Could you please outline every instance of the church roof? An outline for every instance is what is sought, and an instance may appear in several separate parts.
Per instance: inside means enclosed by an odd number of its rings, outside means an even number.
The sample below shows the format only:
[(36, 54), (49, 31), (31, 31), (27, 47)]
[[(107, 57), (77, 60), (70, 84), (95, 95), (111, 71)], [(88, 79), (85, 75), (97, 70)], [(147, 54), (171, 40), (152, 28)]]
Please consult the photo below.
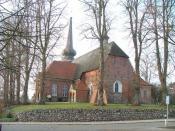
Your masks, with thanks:
[(74, 75), (76, 70), (76, 64), (72, 63), (69, 61), (54, 61), (47, 67), (46, 71), (47, 75), (57, 78), (61, 79), (72, 80), (74, 79)]
[[(98, 48), (96, 49), (91, 51), (86, 54), (83, 55), (74, 60), (73, 59), (73, 63), (76, 63), (78, 67), (77, 66), (77, 70), (75, 76), (76, 79), (81, 77), (81, 74), (85, 72), (93, 70), (99, 68), (100, 51), (100, 48)], [(106, 44), (104, 46), (104, 59), (106, 59), (108, 55), (111, 55), (121, 57), (129, 58), (124, 52), (121, 48), (116, 45), (115, 42), (110, 42), (112, 43)]]

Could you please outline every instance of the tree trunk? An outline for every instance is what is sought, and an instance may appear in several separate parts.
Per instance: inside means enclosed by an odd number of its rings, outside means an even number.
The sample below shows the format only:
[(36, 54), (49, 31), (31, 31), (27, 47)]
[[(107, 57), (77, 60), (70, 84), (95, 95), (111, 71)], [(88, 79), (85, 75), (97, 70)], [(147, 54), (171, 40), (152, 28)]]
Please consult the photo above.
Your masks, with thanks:
[(160, 99), (162, 104), (165, 104), (165, 101), (167, 93), (166, 82), (164, 77), (162, 76), (160, 83), (161, 85), (161, 90), (160, 91), (161, 95), (160, 93), (161, 97), (160, 98), (162, 99)]
[(140, 92), (140, 59), (142, 51), (142, 41), (143, 43), (142, 36), (142, 30), (141, 30), (143, 25), (144, 17), (145, 13), (144, 12), (142, 16), (140, 21), (139, 18), (138, 9), (139, 5), (139, 1), (137, 0), (129, 1), (131, 0), (126, 0), (126, 4), (125, 7), (128, 13), (129, 17), (130, 28), (132, 37), (133, 45), (134, 45), (135, 59), (135, 68), (134, 79), (133, 88), (134, 94), (133, 99), (132, 101), (134, 105), (138, 105), (140, 104), (139, 100)]
[(45, 104), (45, 81), (44, 83), (45, 79), (45, 74), (46, 66), (46, 62), (45, 53), (42, 58), (43, 58), (42, 61), (42, 67), (41, 78), (40, 76), (41, 80), (40, 82), (41, 82), (40, 86), (41, 84), (40, 89), (40, 97), (39, 104)]
[(27, 70), (25, 74), (26, 75), (24, 87), (23, 100), (23, 104), (28, 104), (28, 90), (29, 76), (29, 72)]
[[(29, 56), (30, 50), (29, 51), (28, 47), (25, 48), (26, 53), (25, 64), (25, 81), (23, 93), (23, 104), (27, 104), (28, 102), (28, 90), (29, 76), (30, 74), (28, 69), (29, 67), (29, 58), (30, 60)], [(26, 43), (28, 43), (27, 37), (26, 39)]]
[(14, 87), (15, 89), (14, 84), (15, 80), (14, 82), (14, 76), (13, 72), (10, 72), (10, 87), (9, 94), (10, 98), (9, 96), (9, 101), (10, 105), (14, 104)]
[(16, 77), (17, 77), (16, 80), (17, 84), (16, 93), (16, 104), (20, 104), (20, 86), (21, 82), (20, 69), (19, 69), (17, 74)]
[[(19, 52), (18, 57), (18, 64), (16, 78), (17, 87), (16, 90), (16, 104), (20, 104), (20, 97), (21, 83), (21, 52)], [(19, 51), (21, 51), (20, 48)]]
[(15, 90), (15, 82), (14, 75), (15, 67), (14, 69), (15, 57), (14, 59), (15, 52), (15, 48), (14, 41), (13, 41), (9, 44), (11, 44), (10, 49), (11, 47), (10, 53), (9, 57), (10, 56), (9, 60), (10, 59), (9, 65), (10, 69), (10, 87), (9, 94), (10, 98), (9, 101), (11, 105), (14, 104), (15, 96), (14, 97), (15, 93), (14, 94)]
[(139, 61), (136, 57), (135, 62), (135, 64), (136, 74), (135, 78), (134, 82), (135, 80), (134, 91), (133, 104), (136, 105), (140, 105), (140, 100), (139, 102), (140, 94), (140, 72), (139, 67), (140, 69), (139, 64), (140, 66)]
[(99, 73), (100, 71), (99, 77), (100, 79), (99, 80), (98, 95), (97, 101), (97, 105), (102, 106), (105, 104), (104, 101), (103, 97), (104, 91), (104, 49), (103, 45), (104, 47), (103, 42), (101, 39), (100, 44), (100, 64)]
[(9, 71), (7, 70), (5, 70), (4, 83), (4, 101), (5, 107), (9, 106), (9, 99), (8, 95), (9, 89)]

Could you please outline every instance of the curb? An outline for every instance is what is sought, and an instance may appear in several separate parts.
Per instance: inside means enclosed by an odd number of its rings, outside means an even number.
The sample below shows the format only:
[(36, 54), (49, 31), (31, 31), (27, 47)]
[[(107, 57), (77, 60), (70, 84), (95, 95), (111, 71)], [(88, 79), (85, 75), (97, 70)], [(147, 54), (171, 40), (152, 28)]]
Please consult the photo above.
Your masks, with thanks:
[[(154, 120), (138, 120), (134, 121), (136, 120), (132, 121), (109, 121), (93, 122), (0, 122), (0, 124), (5, 125), (101, 125), (116, 124), (130, 124), (141, 123), (145, 123), (160, 122), (165, 122), (165, 119), (158, 119)], [(168, 122), (175, 122), (175, 119), (169, 119)]]

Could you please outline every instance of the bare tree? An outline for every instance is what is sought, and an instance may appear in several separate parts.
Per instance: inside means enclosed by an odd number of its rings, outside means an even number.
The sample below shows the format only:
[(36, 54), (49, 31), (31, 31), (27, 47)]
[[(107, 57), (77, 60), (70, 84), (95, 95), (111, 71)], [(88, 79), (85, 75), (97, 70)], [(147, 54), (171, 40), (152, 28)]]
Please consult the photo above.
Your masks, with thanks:
[(38, 38), (39, 40), (37, 44), (37, 47), (39, 54), (38, 58), (41, 60), (42, 66), (40, 78), (41, 85), (40, 90), (40, 97), (41, 95), (39, 102), (40, 104), (44, 104), (45, 102), (45, 97), (44, 93), (45, 83), (44, 84), (45, 77), (46, 65), (47, 59), (51, 50), (54, 48), (61, 36), (61, 32), (62, 32), (64, 26), (62, 25), (60, 21), (63, 14), (63, 12), (66, 6), (65, 5), (63, 2), (60, 2), (56, 3), (56, 0), (47, 0), (49, 1), (42, 0), (38, 0), (37, 3), (37, 12), (36, 21), (38, 25)]
[[(1, 67), (1, 69), (5, 75), (4, 76), (4, 98), (6, 105), (17, 103), (18, 105), (20, 102), (20, 94), (22, 81), (21, 80), (21, 73), (23, 68), (22, 67), (23, 62), (22, 62), (25, 55), (23, 48), (28, 47), (29, 49), (29, 43), (32, 48), (31, 43), (27, 42), (25, 43), (24, 39), (29, 38), (29, 34), (24, 33), (26, 32), (25, 25), (26, 25), (24, 20), (30, 17), (26, 15), (26, 7), (27, 9), (33, 4), (29, 3), (25, 4), (19, 3), (22, 1), (15, 1), (11, 0), (9, 4), (9, 5), (13, 4), (13, 12), (5, 8), (2, 3), (1, 7), (3, 8), (2, 13), (0, 13), (1, 17), (1, 21), (0, 26), (1, 26), (0, 43), (0, 53), (2, 53), (0, 61)], [(29, 62), (27, 66), (31, 67)], [(29, 58), (26, 60), (30, 60)], [(8, 2), (8, 0), (7, 1), (4, 2)], [(28, 87), (28, 82), (27, 85)]]
[[(153, 21), (153, 27), (152, 25), (154, 35), (154, 39), (153, 40), (155, 41), (156, 51), (157, 65), (159, 78), (161, 86), (161, 102), (164, 103), (165, 101), (165, 97), (167, 94), (167, 83), (168, 67), (169, 55), (169, 51), (170, 35), (172, 30), (171, 26), (174, 19), (172, 16), (173, 16), (174, 12), (175, 1), (173, 0), (164, 0), (160, 1), (156, 0), (150, 0), (150, 8), (151, 6), (149, 13), (151, 14)], [(160, 49), (163, 48), (163, 50)]]
[(104, 43), (108, 44), (107, 43), (108, 37), (108, 33), (110, 29), (111, 21), (107, 15), (107, 7), (110, 0), (79, 0), (84, 3), (87, 8), (88, 8), (87, 11), (90, 15), (87, 15), (93, 20), (92, 22), (94, 23), (90, 24), (89, 22), (87, 28), (82, 32), (85, 32), (85, 37), (89, 39), (97, 39), (100, 44), (100, 58), (99, 65), (100, 63), (99, 72), (100, 72), (99, 75), (98, 93), (97, 98), (97, 105), (101, 106), (105, 104), (104, 101), (103, 97), (104, 93), (104, 56)]
[(128, 15), (129, 25), (129, 29), (131, 34), (131, 38), (133, 42), (135, 57), (135, 73), (136, 77), (135, 78), (133, 87), (134, 89), (134, 93), (133, 104), (138, 105), (139, 105), (140, 87), (140, 63), (142, 51), (143, 47), (145, 43), (145, 39), (148, 34), (148, 32), (145, 28), (145, 18), (147, 11), (147, 6), (144, 5), (143, 1), (139, 0), (125, 0), (123, 1), (122, 1), (126, 11), (127, 17)]
[[(4, 99), (7, 105), (14, 104), (16, 99), (16, 103), (20, 104), (20, 93), (22, 89), (23, 95), (23, 102), (25, 105), (28, 101), (28, 89), (30, 76), (36, 56), (43, 62), (43, 69), (47, 68), (46, 67), (46, 59), (48, 56), (50, 51), (56, 44), (61, 35), (60, 31), (61, 32), (63, 28), (61, 24), (58, 23), (62, 15), (63, 9), (64, 11), (65, 5), (61, 2), (56, 2), (52, 0), (47, 1), (43, 0), (34, 1), (36, 0), (22, 0), (17, 1), (9, 0), (9, 5), (13, 4), (13, 11), (6, 9), (0, 2), (0, 28), (1, 26), (0, 33), (0, 53), (2, 54), (0, 57), (0, 62), (1, 66), (0, 67), (3, 72), (4, 78)], [(7, 0), (3, 2), (8, 2), (8, 0)], [(23, 86), (23, 88), (20, 87)]]
[(36, 19), (38, 18), (34, 17), (37, 13), (36, 11), (37, 11), (35, 7), (36, 7), (36, 3), (32, 0), (24, 0), (24, 4), (26, 8), (25, 9), (25, 14), (23, 18), (23, 22), (25, 23), (23, 26), (23, 30), (25, 35), (22, 37), (24, 41), (23, 42), (25, 43), (23, 47), (25, 51), (25, 70), (24, 68), (25, 75), (24, 82), (23, 99), (23, 104), (27, 104), (28, 102), (28, 90), (30, 75), (34, 62), (36, 54), (36, 49), (38, 41), (38, 22), (37, 24)]
[(4, 77), (4, 97), (5, 105), (7, 106), (15, 103), (15, 82), (16, 66), (15, 61), (16, 63), (16, 57), (15, 59), (16, 54), (16, 50), (15, 46), (16, 42), (15, 43), (14, 39), (10, 39), (8, 38), (12, 36), (10, 35), (14, 35), (13, 32), (13, 27), (15, 27), (15, 21), (12, 25), (11, 21), (12, 22), (11, 20), (15, 20), (11, 18), (8, 22), (9, 23), (3, 24), (3, 28), (4, 27), (8, 28), (8, 30), (4, 31), (3, 39), (4, 38), (7, 40), (2, 42), (6, 45), (3, 51), (0, 52), (1, 54), (2, 61), (1, 61), (2, 66), (1, 70), (3, 73)]

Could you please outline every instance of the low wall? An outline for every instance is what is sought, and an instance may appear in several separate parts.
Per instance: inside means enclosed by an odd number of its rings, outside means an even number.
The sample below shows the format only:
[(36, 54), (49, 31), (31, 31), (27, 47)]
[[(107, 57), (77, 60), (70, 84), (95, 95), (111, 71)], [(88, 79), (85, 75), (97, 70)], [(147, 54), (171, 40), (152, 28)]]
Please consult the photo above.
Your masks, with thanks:
[[(166, 111), (164, 110), (160, 110), (146, 109), (142, 110), (132, 109), (121, 109), (123, 110), (117, 109), (94, 109), (90, 110), (84, 109), (54, 109), (52, 110), (35, 110), (27, 112), (20, 113), (16, 114), (17, 120), (23, 122), (31, 121), (36, 122), (36, 121), (41, 122), (63, 122), (82, 121), (112, 121), (131, 120), (137, 120), (156, 119), (161, 119), (165, 117)], [(175, 110), (171, 110), (170, 112), (170, 116), (175, 118)]]

